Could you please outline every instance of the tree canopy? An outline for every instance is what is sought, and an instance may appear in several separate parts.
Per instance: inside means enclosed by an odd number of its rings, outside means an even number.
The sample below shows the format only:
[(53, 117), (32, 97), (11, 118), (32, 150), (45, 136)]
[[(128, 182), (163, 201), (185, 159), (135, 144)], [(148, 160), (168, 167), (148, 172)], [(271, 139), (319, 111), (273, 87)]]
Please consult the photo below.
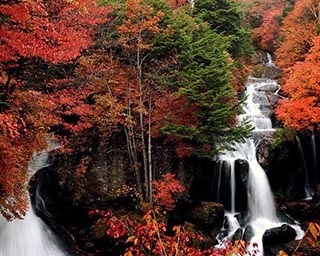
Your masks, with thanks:
[(9, 218), (21, 216), (26, 210), (27, 183), (30, 177), (27, 166), (33, 152), (47, 147), (47, 137), (53, 138), (63, 145), (62, 153), (76, 156), (70, 163), (68, 171), (75, 173), (67, 182), (84, 190), (83, 180), (92, 161), (95, 147), (99, 140), (108, 141), (115, 137), (124, 138), (139, 192), (144, 199), (152, 197), (153, 159), (153, 144), (174, 142), (177, 155), (181, 157), (195, 154), (208, 157), (222, 149), (226, 142), (241, 139), (249, 134), (248, 126), (238, 126), (236, 119), (240, 104), (234, 82), (235, 74), (246, 76), (246, 65), (239, 65), (240, 60), (251, 59), (250, 31), (243, 24), (244, 17), (239, 5), (230, 0), (214, 1), (215, 6), (207, 6), (199, 0), (193, 7), (186, 1), (127, 0), (123, 1), (100, 0), (98, 4), (91, 0), (30, 1), (5, 1), (0, 4), (1, 39), (0, 44), (0, 158), (0, 211)]

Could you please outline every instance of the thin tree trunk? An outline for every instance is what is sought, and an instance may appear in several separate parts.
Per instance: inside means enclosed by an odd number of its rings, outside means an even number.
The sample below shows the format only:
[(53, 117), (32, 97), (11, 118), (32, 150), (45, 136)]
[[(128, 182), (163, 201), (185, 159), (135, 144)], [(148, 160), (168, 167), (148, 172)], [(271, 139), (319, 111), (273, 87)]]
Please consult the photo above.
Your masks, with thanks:
[(151, 107), (152, 97), (150, 93), (149, 99), (148, 110), (149, 115), (148, 118), (148, 159), (149, 183), (149, 201), (151, 209), (153, 209), (153, 185), (152, 164), (152, 143), (151, 138), (152, 140), (151, 133), (151, 119), (152, 109)]
[(148, 172), (146, 146), (143, 119), (143, 101), (144, 97), (143, 96), (144, 94), (142, 86), (142, 60), (140, 54), (140, 46), (141, 34), (139, 33), (138, 43), (137, 54), (136, 56), (137, 60), (138, 81), (139, 90), (140, 94), (139, 99), (140, 108), (139, 113), (140, 120), (141, 140), (141, 144), (143, 159), (144, 180), (146, 185), (145, 186), (145, 198), (147, 199), (149, 195), (148, 174)]
[(125, 126), (125, 131), (127, 142), (127, 146), (130, 159), (132, 165), (134, 170), (138, 187), (138, 191), (140, 195), (140, 198), (143, 202), (144, 198), (143, 188), (140, 171), (137, 154), (137, 149), (136, 145), (134, 132), (131, 119), (132, 119), (131, 107), (130, 88), (128, 88), (128, 115), (130, 119), (129, 123), (128, 124), (126, 128)]

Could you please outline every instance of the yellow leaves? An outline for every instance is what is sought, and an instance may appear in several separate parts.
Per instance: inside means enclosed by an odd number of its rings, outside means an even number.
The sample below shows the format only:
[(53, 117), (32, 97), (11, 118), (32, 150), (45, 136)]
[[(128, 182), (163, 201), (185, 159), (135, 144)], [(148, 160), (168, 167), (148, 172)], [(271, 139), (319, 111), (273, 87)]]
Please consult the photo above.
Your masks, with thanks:
[[(293, 253), (297, 252), (301, 245), (304, 240), (308, 240), (307, 241), (311, 246), (317, 250), (319, 250), (319, 241), (320, 225), (314, 222), (310, 222), (308, 228), (305, 232), (304, 236), (303, 237), (299, 242), (294, 251), (295, 252)], [(286, 254), (282, 255), (285, 256), (286, 256)], [(311, 238), (310, 236), (311, 234)], [(294, 255), (296, 254), (292, 254)]]
[(312, 236), (315, 240), (318, 240), (319, 236), (320, 229), (320, 225), (316, 224), (318, 223), (310, 222), (309, 226), (309, 230)]
[(129, 243), (134, 241), (136, 237), (135, 236), (131, 236), (129, 237), (128, 237), (126, 241), (125, 242), (125, 243)]
[(148, 210), (146, 214), (144, 215), (142, 219), (146, 221), (148, 225), (152, 220), (152, 215), (151, 217), (152, 211), (153, 210)]
[(124, 256), (132, 256), (134, 255), (130, 252), (132, 251), (129, 251), (125, 253)]
[(288, 256), (288, 255), (285, 251), (281, 250), (279, 252), (279, 256)]
[(120, 41), (126, 49), (149, 49), (152, 44), (148, 41), (152, 40), (153, 36), (160, 31), (158, 24), (164, 15), (163, 11), (158, 11), (156, 15), (153, 15), (153, 7), (143, 4), (143, 1), (137, 0), (127, 0), (127, 10), (125, 16), (124, 21), (122, 25), (118, 27), (118, 30), (121, 35)]
[(129, 237), (128, 237), (126, 241), (124, 242), (127, 243), (133, 243), (134, 247), (135, 246), (139, 243), (139, 239), (135, 236), (133, 235)]
[(173, 228), (173, 232), (174, 230), (176, 234), (179, 234), (181, 230), (181, 225), (177, 226), (174, 226)]
[(245, 255), (246, 247), (246, 242), (243, 240), (236, 240), (234, 243), (233, 250), (229, 252), (230, 254), (230, 256), (235, 254), (236, 255)]

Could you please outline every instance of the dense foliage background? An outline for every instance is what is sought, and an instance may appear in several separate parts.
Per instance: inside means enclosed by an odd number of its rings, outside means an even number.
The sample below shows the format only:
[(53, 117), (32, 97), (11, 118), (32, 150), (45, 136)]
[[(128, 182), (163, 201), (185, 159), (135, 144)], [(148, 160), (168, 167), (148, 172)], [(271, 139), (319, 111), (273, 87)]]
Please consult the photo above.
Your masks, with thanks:
[[(285, 131), (311, 133), (319, 132), (320, 115), (319, 24), (320, 2), (313, 0), (280, 1), (276, 0), (199, 0), (195, 1), (177, 0), (63, 0), (53, 1), (31, 0), (27, 1), (8, 0), (0, 2), (0, 212), (8, 219), (23, 217), (28, 207), (28, 186), (32, 173), (27, 169), (32, 154), (51, 147), (63, 159), (68, 159), (68, 163), (63, 170), (60, 183), (76, 196), (86, 191), (90, 172), (99, 150), (106, 145), (110, 148), (119, 149), (125, 153), (129, 167), (127, 171), (127, 184), (131, 193), (133, 188), (143, 209), (161, 205), (169, 211), (174, 203), (172, 194), (186, 192), (173, 176), (163, 176), (155, 166), (155, 157), (157, 150), (170, 149), (170, 154), (182, 159), (195, 158), (210, 159), (223, 150), (230, 147), (230, 142), (242, 140), (250, 135), (251, 127), (246, 123), (240, 125), (236, 120), (240, 110), (242, 86), (249, 73), (258, 70), (253, 58), (255, 51), (260, 50), (271, 53), (277, 66), (282, 69), (280, 99), (275, 111), (277, 123)], [(156, 218), (149, 213), (146, 228), (153, 229)], [(243, 249), (241, 244), (235, 248), (231, 246), (228, 251)], [(176, 229), (176, 234), (191, 235)], [(97, 211), (91, 214), (101, 214), (104, 218), (106, 213)]]
[(210, 157), (224, 147), (228, 141), (238, 140), (249, 134), (249, 127), (237, 126), (236, 117), (239, 110), (238, 85), (234, 74), (246, 73), (245, 61), (252, 53), (249, 29), (242, 25), (244, 16), (238, 3), (231, 1), (201, 2), (193, 8), (186, 2), (155, 1), (149, 0), (108, 1), (100, 2), (101, 7), (91, 1), (62, 1), (7, 1), (1, 4), (1, 81), (1, 177), (1, 211), (7, 214), (11, 213), (15, 215), (25, 210), (24, 201), (26, 183), (28, 179), (27, 164), (34, 150), (42, 150), (48, 140), (56, 140), (63, 145), (62, 151), (78, 156), (71, 171), (81, 176), (90, 165), (91, 157), (90, 147), (100, 139), (106, 141), (116, 136), (125, 141), (139, 191), (143, 200), (151, 197), (152, 169), (152, 144), (174, 143), (178, 155), (182, 157), (194, 154)]

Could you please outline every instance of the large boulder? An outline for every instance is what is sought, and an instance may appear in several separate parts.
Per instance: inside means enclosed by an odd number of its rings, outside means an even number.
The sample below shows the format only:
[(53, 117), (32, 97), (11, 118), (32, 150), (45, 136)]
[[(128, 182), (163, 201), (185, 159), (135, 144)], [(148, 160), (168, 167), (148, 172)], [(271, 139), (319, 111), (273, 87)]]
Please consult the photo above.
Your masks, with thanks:
[(263, 138), (262, 138), (257, 146), (256, 150), (256, 154), (257, 160), (261, 166), (264, 170), (268, 170), (268, 166), (270, 165), (271, 157), (273, 138), (272, 136), (267, 136)]
[(284, 244), (294, 240), (296, 236), (297, 235), (295, 230), (291, 226), (287, 224), (283, 224), (282, 226), (269, 229), (267, 229), (264, 233), (262, 238), (264, 247), (265, 247)]
[(251, 225), (250, 225), (246, 226), (246, 227), (244, 231), (242, 239), (247, 242), (251, 242), (249, 241), (254, 237), (254, 233), (253, 229)]

